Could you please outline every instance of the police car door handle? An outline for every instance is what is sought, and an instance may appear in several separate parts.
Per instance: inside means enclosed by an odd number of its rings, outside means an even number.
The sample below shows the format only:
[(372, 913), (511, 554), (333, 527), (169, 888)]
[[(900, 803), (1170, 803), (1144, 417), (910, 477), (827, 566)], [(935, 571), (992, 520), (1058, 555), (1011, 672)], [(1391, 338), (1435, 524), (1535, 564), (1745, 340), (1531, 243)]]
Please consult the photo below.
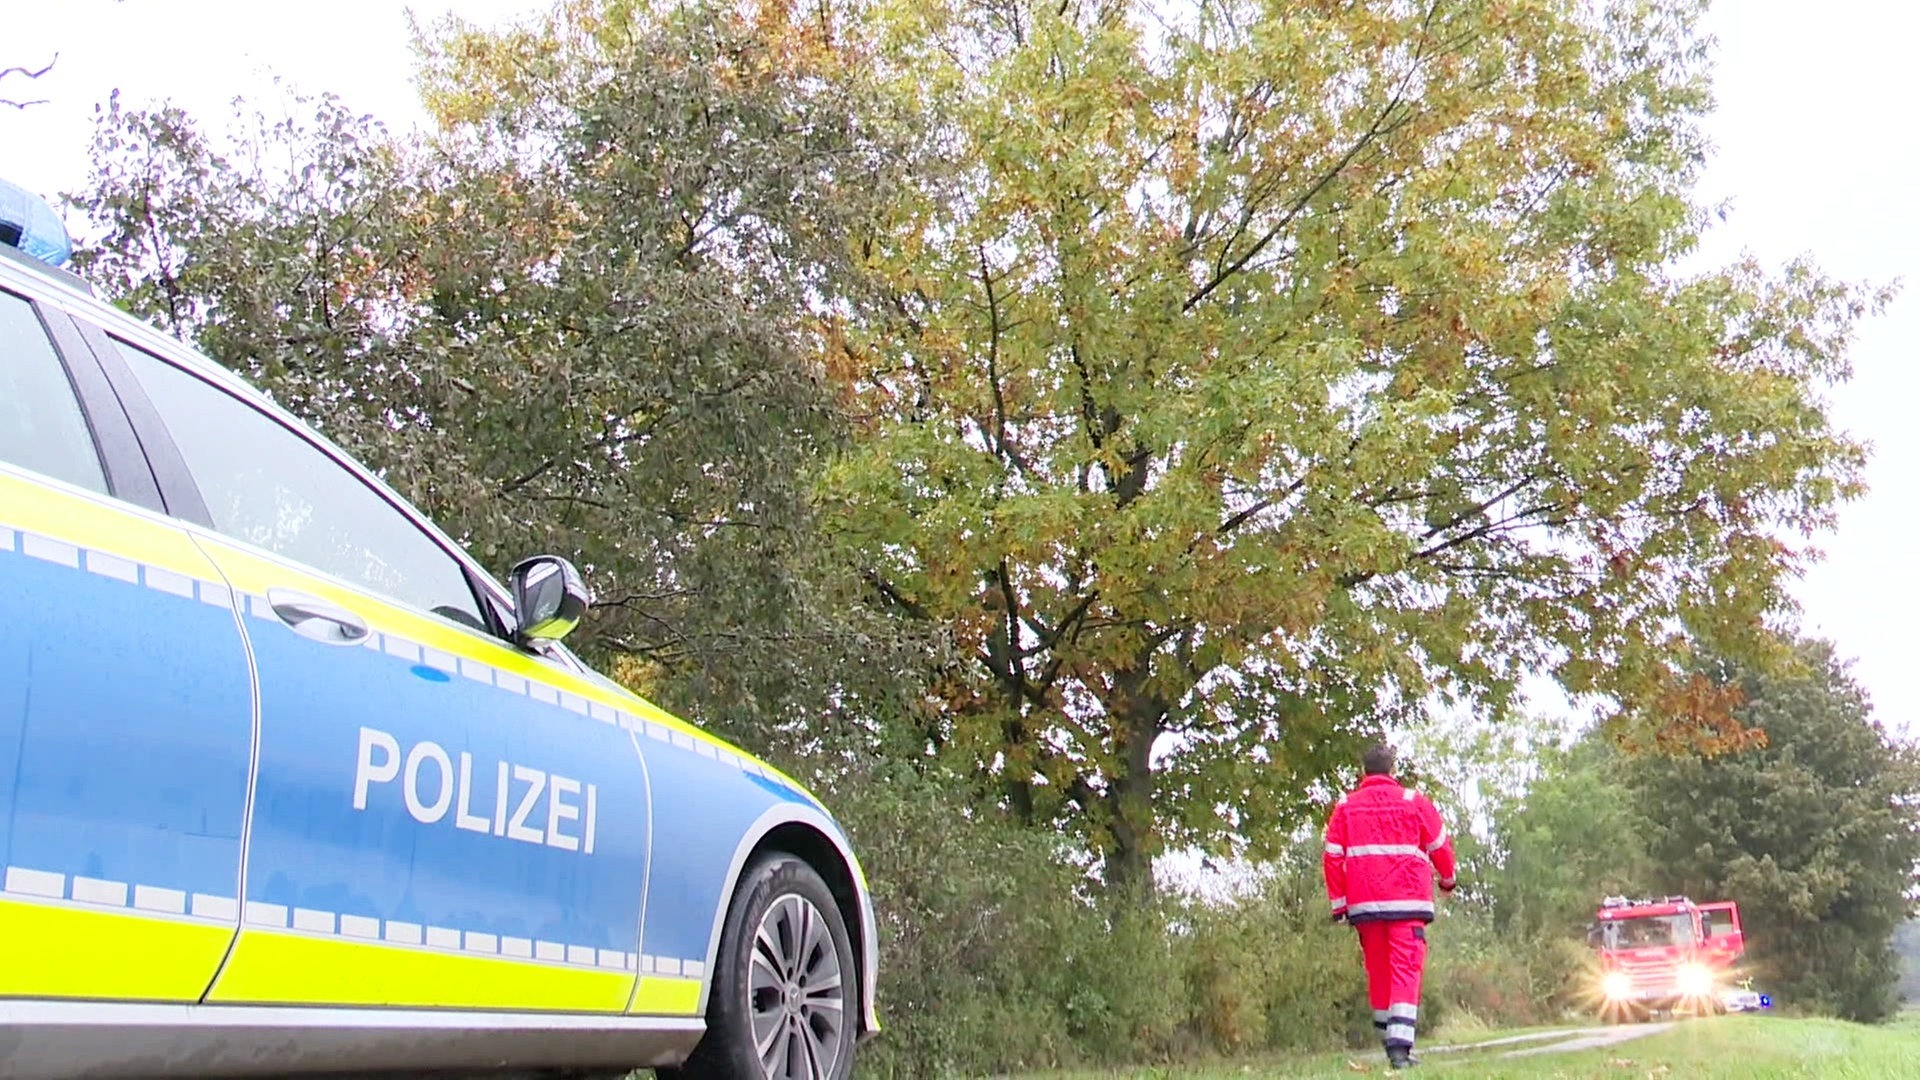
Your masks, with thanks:
[(371, 631), (366, 622), (349, 610), (297, 591), (276, 588), (268, 590), (267, 600), (275, 615), (293, 631), (308, 639), (327, 644), (346, 645), (359, 644), (369, 637)]

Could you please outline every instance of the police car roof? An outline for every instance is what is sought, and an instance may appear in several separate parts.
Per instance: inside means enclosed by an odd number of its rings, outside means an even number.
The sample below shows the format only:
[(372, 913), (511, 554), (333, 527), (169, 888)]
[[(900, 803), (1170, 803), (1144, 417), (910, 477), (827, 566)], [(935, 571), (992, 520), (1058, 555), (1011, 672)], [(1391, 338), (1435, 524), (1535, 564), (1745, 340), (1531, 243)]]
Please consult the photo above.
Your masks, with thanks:
[(206, 357), (191, 345), (161, 332), (146, 322), (99, 298), (88, 281), (77, 274), (35, 258), (7, 244), (0, 244), (0, 288), (25, 294), (84, 317), (131, 343), (164, 355), (247, 395), (252, 400), (266, 400), (259, 390), (238, 375)]
[(90, 283), (72, 271), (34, 257), (15, 245), (0, 242), (0, 258), (49, 278), (67, 287), (79, 290), (90, 296), (94, 295)]

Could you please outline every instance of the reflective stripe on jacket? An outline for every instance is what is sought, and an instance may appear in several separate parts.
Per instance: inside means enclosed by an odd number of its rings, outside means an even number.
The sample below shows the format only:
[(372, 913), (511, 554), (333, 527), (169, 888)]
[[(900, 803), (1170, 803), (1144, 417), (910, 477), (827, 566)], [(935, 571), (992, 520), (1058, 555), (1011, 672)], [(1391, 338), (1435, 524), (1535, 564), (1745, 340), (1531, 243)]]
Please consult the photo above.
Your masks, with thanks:
[(1452, 844), (1436, 808), (1425, 796), (1384, 775), (1367, 776), (1358, 788), (1338, 802), (1327, 824), (1323, 869), (1333, 913), (1354, 922), (1414, 919), (1430, 922), (1434, 917), (1433, 886), (1436, 871), (1444, 889), (1453, 887), (1456, 869)]

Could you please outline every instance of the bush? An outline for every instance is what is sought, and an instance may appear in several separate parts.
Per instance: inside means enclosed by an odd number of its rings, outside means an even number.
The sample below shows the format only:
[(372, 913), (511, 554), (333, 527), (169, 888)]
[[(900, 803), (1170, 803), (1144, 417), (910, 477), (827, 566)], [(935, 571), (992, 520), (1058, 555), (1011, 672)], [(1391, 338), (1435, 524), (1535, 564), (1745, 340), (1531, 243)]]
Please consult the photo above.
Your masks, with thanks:
[(1352, 930), (1330, 923), (1318, 882), (1301, 869), (1270, 876), (1255, 894), (1236, 903), (1217, 906), (1190, 905), (1184, 942), (1189, 1043), (1212, 1053), (1328, 1048), (1369, 1043), (1373, 1038), (1360, 957)]
[(1086, 895), (1084, 877), (1054, 839), (972, 807), (956, 786), (909, 772), (864, 776), (856, 796), (837, 799), (875, 893), (884, 977), (879, 999), (884, 1033), (861, 1056), (862, 1077), (945, 1077), (1166, 1057), (1185, 1017), (1184, 1000), (1167, 989), (1178, 984), (1166, 922), (1157, 910), (1108, 916)]

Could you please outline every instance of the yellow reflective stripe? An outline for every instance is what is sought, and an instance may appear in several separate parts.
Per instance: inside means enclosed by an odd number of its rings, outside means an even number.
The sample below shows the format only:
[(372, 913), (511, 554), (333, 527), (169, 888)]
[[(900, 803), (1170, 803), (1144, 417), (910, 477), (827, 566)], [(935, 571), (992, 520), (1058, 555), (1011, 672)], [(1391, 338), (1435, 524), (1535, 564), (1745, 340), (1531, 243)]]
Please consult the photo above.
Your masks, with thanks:
[(559, 702), (581, 715), (626, 725), (666, 743), (678, 735), (682, 748), (767, 777), (803, 793), (806, 789), (786, 774), (631, 693), (611, 691), (601, 684), (573, 674), (482, 634), (466, 631), (304, 569), (258, 554), (224, 537), (202, 532), (203, 537), (235, 591), (262, 597), (271, 587), (296, 588), (342, 606), (365, 618), (374, 630), (424, 650), (421, 660), (432, 666), (438, 653), (441, 664), (478, 664), (523, 682), (544, 684), (564, 695)]
[(126, 912), (0, 900), (0, 996), (191, 1002), (199, 999), (216, 972), (235, 931), (231, 925), (147, 917)]
[(641, 977), (634, 993), (631, 1005), (627, 1011), (633, 1015), (689, 1016), (698, 1014), (698, 1003), (702, 984), (700, 979), (673, 978), (648, 975)]
[(630, 972), (542, 964), (473, 954), (247, 929), (235, 945), (233, 956), (207, 999), (211, 1003), (246, 1004), (280, 1003), (321, 1005), (478, 1008), (620, 1013), (627, 1001), (635, 976)]
[(263, 596), (272, 588), (295, 588), (350, 609), (379, 631), (397, 634), (430, 649), (479, 661), (525, 678), (537, 678), (549, 682), (572, 681), (566, 674), (518, 650), (476, 634), (465, 633), (438, 620), (340, 583), (309, 569), (261, 555), (217, 534), (200, 532), (204, 543), (209, 547), (232, 586), (242, 593)]
[(0, 471), (0, 527), (33, 533), (82, 548), (116, 554), (136, 562), (196, 579), (207, 579), (212, 575), (209, 563), (187, 535), (174, 526), (149, 517), (134, 507), (102, 497), (94, 498), (72, 494)]
[(425, 649), (477, 662), (522, 679), (541, 682), (584, 699), (663, 723), (684, 727), (684, 723), (636, 696), (609, 694), (606, 688), (482, 634), (466, 631), (299, 567), (257, 554), (223, 537), (205, 534), (207, 544), (218, 549), (216, 557), (235, 590), (259, 596), (276, 587), (293, 587), (342, 606), (363, 617), (376, 631), (398, 636)]

